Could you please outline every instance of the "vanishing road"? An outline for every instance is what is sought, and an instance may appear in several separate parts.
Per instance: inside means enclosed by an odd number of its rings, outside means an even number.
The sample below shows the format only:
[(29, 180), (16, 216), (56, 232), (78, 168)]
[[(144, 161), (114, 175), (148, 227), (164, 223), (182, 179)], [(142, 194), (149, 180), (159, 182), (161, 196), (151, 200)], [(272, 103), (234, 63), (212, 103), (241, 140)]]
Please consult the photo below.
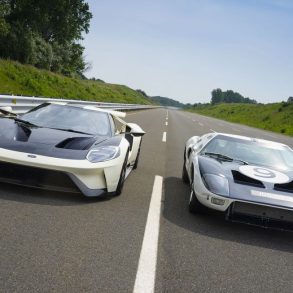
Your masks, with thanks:
[(240, 224), (227, 222), (219, 214), (193, 215), (188, 212), (189, 187), (181, 182), (184, 144), (189, 137), (214, 131), (240, 134), (283, 142), (293, 147), (293, 139), (288, 137), (181, 111), (160, 109), (131, 113), (126, 120), (140, 124), (147, 133), (144, 138), (138, 170), (132, 172), (127, 179), (121, 196), (105, 199), (89, 199), (80, 195), (56, 193), (0, 184), (0, 292), (185, 292), (293, 292), (293, 233), (269, 230)]

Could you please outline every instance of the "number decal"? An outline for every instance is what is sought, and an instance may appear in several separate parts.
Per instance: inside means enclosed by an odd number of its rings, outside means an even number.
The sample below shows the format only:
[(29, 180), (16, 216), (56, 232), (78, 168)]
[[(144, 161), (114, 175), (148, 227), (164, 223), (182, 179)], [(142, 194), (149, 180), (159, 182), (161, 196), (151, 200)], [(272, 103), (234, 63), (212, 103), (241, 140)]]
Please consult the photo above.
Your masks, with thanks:
[(255, 173), (254, 172), (254, 176), (255, 176), (263, 178), (274, 178), (276, 177), (276, 173), (270, 170), (262, 168), (261, 168), (258, 167), (253, 169)]
[(239, 171), (243, 174), (251, 178), (265, 182), (276, 184), (276, 183), (281, 184), (286, 183), (290, 181), (290, 179), (286, 174), (270, 169), (257, 166), (245, 165), (246, 166), (241, 166), (239, 167)]

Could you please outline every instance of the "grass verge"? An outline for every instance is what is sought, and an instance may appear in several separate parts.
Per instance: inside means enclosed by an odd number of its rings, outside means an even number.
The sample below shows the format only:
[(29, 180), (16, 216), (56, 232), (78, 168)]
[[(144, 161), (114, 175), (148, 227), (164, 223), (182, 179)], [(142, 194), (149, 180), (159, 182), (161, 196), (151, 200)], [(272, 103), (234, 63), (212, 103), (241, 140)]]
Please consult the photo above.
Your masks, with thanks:
[(151, 104), (153, 102), (138, 92), (124, 85), (111, 84), (100, 81), (84, 80), (66, 77), (62, 75), (53, 73), (45, 70), (41, 70), (29, 65), (23, 65), (17, 62), (0, 59), (0, 94), (11, 94), (15, 95), (48, 97), (87, 100), (92, 101), (139, 104)]
[(200, 114), (217, 118), (231, 122), (243, 124), (250, 126), (267, 130), (288, 135), (289, 136), (293, 136), (293, 103), (281, 102), (283, 103), (261, 104), (228, 104), (206, 105), (188, 109), (188, 111), (195, 112)]

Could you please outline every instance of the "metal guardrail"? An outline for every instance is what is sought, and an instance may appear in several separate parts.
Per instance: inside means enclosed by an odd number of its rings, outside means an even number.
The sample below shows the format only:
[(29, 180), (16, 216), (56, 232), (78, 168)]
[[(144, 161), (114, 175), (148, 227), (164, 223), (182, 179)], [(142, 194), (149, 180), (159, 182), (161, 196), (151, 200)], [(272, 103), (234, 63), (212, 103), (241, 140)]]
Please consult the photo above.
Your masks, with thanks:
[(148, 105), (128, 104), (116, 103), (94, 102), (87, 101), (81, 100), (75, 100), (50, 98), (32, 97), (24, 96), (20, 96), (0, 95), (0, 108), (7, 107), (11, 107), (13, 112), (19, 114), (24, 113), (37, 106), (43, 103), (48, 102), (63, 102), (73, 104), (89, 105), (96, 106), (101, 108), (117, 110), (138, 110), (156, 108), (159, 106)]

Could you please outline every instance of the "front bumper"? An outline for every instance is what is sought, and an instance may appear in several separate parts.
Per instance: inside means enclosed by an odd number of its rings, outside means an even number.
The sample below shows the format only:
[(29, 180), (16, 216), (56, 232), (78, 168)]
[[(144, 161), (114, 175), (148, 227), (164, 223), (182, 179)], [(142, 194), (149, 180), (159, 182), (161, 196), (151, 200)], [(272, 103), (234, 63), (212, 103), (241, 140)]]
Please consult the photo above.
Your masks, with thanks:
[(99, 196), (108, 193), (115, 192), (119, 181), (121, 170), (125, 157), (122, 155), (112, 160), (96, 163), (92, 163), (86, 160), (79, 160), (63, 159), (38, 155), (33, 155), (25, 153), (7, 150), (0, 148), (0, 164), (2, 164), (0, 177), (0, 181), (21, 185), (47, 189), (71, 192), (81, 192), (87, 196)]
[(288, 230), (293, 231), (293, 210), (291, 207), (287, 207), (267, 204), (253, 201), (242, 200), (237, 198), (220, 196), (212, 193), (207, 189), (201, 181), (197, 181), (194, 185), (194, 191), (201, 204), (211, 209), (217, 210), (226, 213), (226, 219), (231, 221), (238, 222), (265, 227)]
[(237, 222), (269, 228), (288, 230), (293, 231), (293, 211), (276, 207), (266, 206), (243, 202), (238, 202), (234, 201), (230, 206), (227, 211), (226, 215), (226, 219), (235, 222)]

